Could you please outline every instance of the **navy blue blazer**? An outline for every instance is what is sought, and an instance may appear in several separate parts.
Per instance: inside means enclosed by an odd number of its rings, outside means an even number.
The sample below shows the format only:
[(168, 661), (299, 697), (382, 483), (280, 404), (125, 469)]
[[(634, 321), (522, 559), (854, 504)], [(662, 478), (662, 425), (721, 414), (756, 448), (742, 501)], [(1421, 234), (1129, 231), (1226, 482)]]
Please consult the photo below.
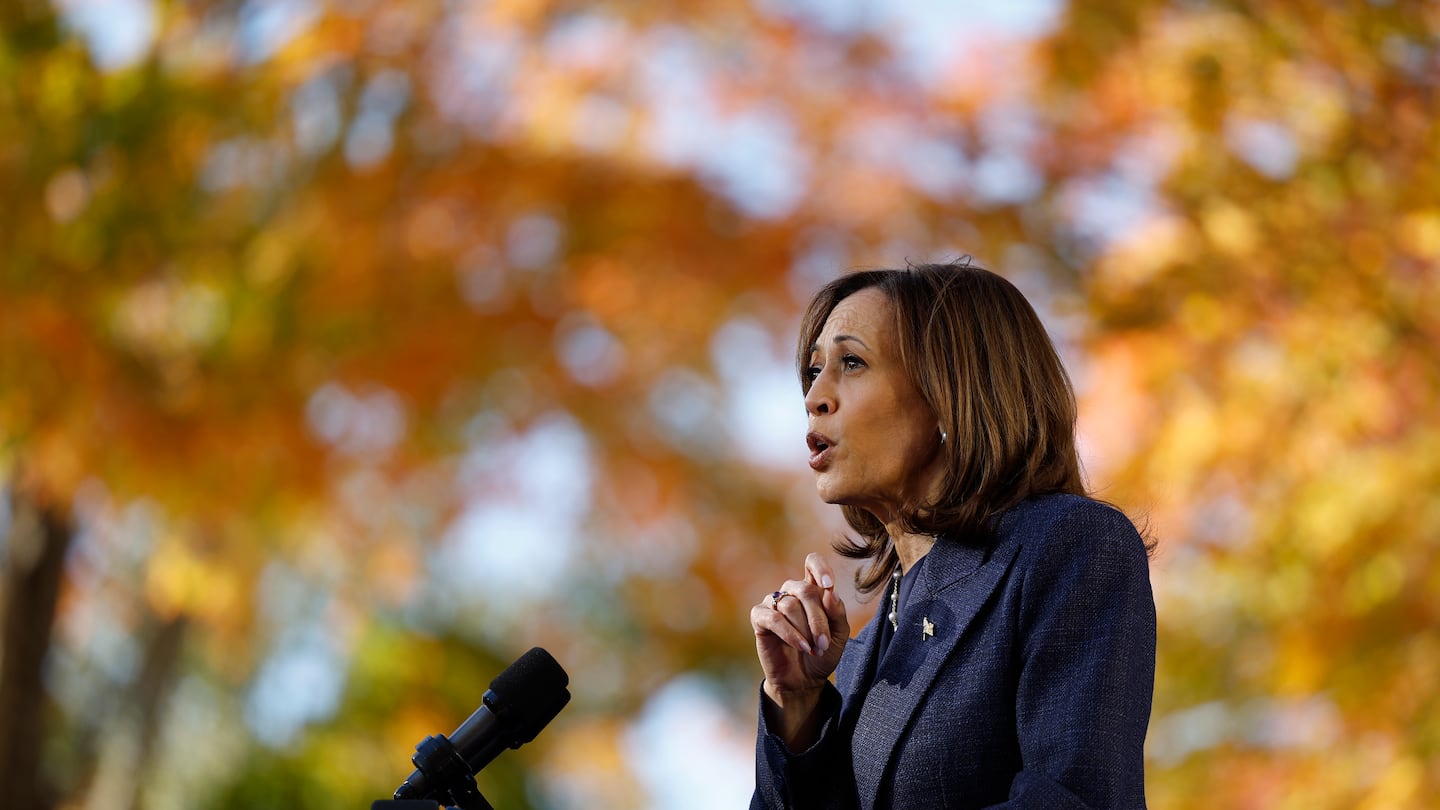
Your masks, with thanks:
[(834, 679), (822, 695), (820, 737), (806, 752), (792, 752), (768, 730), (762, 708), (757, 741), (757, 782), (751, 808), (1144, 808), (1143, 749), (1154, 685), (1156, 622), (1145, 547), (1131, 522), (1116, 509), (1080, 496), (1052, 495), (1026, 501), (1001, 516), (993, 544), (983, 549), (940, 538), (932, 548), (899, 618), (899, 629), (881, 661), (874, 644), (885, 608), (845, 648)]

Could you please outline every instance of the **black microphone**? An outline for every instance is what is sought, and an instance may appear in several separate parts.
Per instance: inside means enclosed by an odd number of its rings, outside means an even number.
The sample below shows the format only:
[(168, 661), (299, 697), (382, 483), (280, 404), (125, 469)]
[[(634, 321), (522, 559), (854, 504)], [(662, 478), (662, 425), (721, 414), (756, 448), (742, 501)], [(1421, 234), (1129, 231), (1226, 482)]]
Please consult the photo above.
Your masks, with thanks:
[(569, 703), (568, 674), (545, 649), (533, 647), (492, 680), (479, 708), (447, 738), (442, 735), (434, 735), (421, 742), (412, 761), (416, 769), (395, 792), (394, 800), (423, 799), (447, 800), (457, 776), (473, 790), (473, 777), (506, 748), (517, 748), (530, 741)]

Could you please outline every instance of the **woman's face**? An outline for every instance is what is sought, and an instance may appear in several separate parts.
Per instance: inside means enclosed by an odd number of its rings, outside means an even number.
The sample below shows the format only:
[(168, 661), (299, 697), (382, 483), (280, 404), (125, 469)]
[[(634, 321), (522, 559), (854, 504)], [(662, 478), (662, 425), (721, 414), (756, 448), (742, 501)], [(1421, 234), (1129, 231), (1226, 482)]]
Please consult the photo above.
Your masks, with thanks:
[(825, 502), (864, 508), (887, 524), (901, 508), (931, 502), (944, 473), (938, 422), (902, 368), (891, 300), (877, 288), (865, 288), (840, 301), (831, 312), (808, 360), (811, 387), (805, 399), (810, 431), (807, 437), (818, 493)]

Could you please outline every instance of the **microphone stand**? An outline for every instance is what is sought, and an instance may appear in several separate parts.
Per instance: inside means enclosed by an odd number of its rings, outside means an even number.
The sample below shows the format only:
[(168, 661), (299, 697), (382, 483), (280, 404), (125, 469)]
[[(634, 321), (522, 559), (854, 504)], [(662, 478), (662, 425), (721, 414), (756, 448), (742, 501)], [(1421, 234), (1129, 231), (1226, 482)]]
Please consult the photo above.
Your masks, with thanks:
[[(480, 792), (469, 765), (445, 735), (433, 735), (418, 744), (412, 762), (425, 776), (431, 788), (430, 793), (446, 799), (458, 810), (495, 810)], [(433, 799), (419, 801), (399, 798), (407, 792), (408, 782), (397, 789), (394, 800), (378, 800), (372, 803), (371, 810), (433, 810), (440, 805)]]

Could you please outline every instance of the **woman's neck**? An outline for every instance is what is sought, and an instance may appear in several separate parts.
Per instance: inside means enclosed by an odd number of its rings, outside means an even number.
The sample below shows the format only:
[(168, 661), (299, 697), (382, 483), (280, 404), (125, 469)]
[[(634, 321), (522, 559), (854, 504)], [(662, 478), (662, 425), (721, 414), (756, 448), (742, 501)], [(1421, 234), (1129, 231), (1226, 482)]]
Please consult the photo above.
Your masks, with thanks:
[(933, 536), (902, 531), (896, 526), (887, 526), (888, 531), (894, 543), (900, 562), (902, 573), (908, 572), (934, 545), (935, 540)]

